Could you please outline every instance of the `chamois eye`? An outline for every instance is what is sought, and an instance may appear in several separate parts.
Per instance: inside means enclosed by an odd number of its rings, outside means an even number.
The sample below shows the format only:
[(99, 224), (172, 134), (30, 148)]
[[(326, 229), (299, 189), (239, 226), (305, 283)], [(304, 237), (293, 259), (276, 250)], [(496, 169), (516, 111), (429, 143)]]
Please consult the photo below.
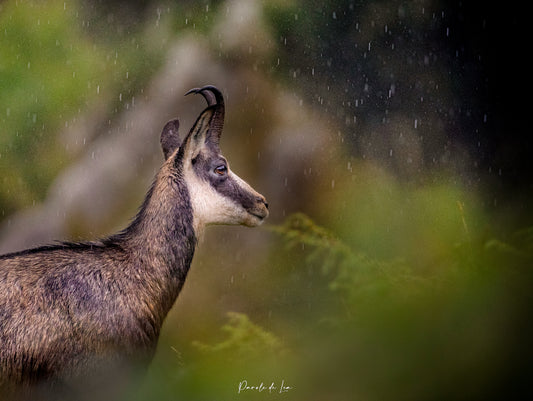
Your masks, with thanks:
[(222, 176), (226, 174), (227, 172), (227, 167), (224, 165), (219, 165), (221, 166), (217, 166), (214, 170), (214, 172), (218, 175)]

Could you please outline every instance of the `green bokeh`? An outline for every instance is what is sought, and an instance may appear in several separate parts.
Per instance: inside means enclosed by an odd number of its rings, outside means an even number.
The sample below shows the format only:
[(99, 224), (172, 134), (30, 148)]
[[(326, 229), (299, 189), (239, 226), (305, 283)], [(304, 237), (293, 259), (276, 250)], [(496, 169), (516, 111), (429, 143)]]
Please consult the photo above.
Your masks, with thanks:
[(77, 115), (95, 95), (99, 77), (103, 72), (104, 66), (98, 53), (94, 51), (91, 44), (80, 33), (79, 21), (75, 17), (75, 10), (65, 7), (66, 2), (6, 2), (1, 6), (0, 21), (2, 28), (2, 38), (0, 45), (0, 148), (2, 166), (9, 166), (10, 174), (3, 174), (0, 192), (0, 203), (6, 214), (18, 207), (30, 205), (34, 202), (42, 200), (47, 186), (67, 160), (67, 154), (57, 139), (57, 132)]

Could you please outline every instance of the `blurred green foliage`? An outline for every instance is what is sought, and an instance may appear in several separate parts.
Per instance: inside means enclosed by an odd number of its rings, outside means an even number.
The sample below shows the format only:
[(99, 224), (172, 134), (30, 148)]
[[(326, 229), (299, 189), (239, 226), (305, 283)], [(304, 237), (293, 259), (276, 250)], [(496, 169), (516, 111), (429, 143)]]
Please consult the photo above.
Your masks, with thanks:
[(92, 95), (96, 93), (100, 77), (104, 72), (104, 64), (89, 42), (84, 39), (71, 9), (65, 9), (62, 1), (48, 2), (5, 2), (1, 5), (0, 24), (2, 28), (0, 46), (0, 152), (3, 171), (9, 166), (10, 174), (3, 174), (0, 188), (0, 205), (7, 214), (15, 208), (28, 205), (43, 198), (46, 187), (64, 164), (66, 153), (56, 141), (56, 133), (76, 115), (79, 110), (86, 107)]
[(51, 181), (70, 159), (71, 154), (61, 141), (61, 132), (77, 122), (77, 118), (97, 104), (105, 104), (112, 114), (122, 110), (160, 63), (162, 49), (145, 43), (150, 37), (141, 36), (139, 32), (129, 32), (128, 40), (117, 43), (110, 38), (117, 37), (97, 30), (98, 23), (91, 24), (91, 17), (82, 13), (77, 2), (53, 1), (44, 2), (36, 1), (21, 2), (7, 1), (0, 4), (0, 25), (1, 29), (0, 52), (0, 166), (2, 171), (10, 171), (0, 177), (0, 209), (2, 217), (20, 208), (29, 206), (42, 200)]
[(208, 345), (197, 341), (192, 344), (203, 352), (210, 353), (225, 352), (230, 351), (234, 352), (236, 358), (247, 358), (247, 356), (259, 351), (267, 353), (274, 352), (278, 353), (283, 352), (283, 347), (281, 341), (271, 333), (265, 331), (261, 328), (251, 322), (249, 318), (244, 314), (235, 312), (227, 312), (229, 323), (222, 327), (222, 330), (228, 334), (228, 338), (224, 341), (214, 345)]
[[(314, 387), (307, 395), (320, 391), (330, 399), (346, 399), (350, 393), (356, 395), (354, 399), (378, 400), (387, 399), (500, 399), (510, 396), (523, 396), (531, 391), (529, 381), (531, 371), (523, 347), (529, 340), (532, 328), (528, 316), (533, 300), (530, 290), (533, 274), (531, 267), (533, 259), (531, 229), (521, 231), (512, 236), (510, 244), (495, 240), (483, 240), (475, 233), (450, 247), (446, 263), (417, 266), (401, 261), (383, 261), (355, 252), (316, 225), (305, 215), (292, 216), (279, 230), (294, 245), (305, 245), (310, 248), (304, 259), (304, 266), (316, 262), (316, 255), (320, 254), (324, 273), (329, 275), (329, 287), (339, 299), (339, 307), (328, 311), (328, 320), (335, 316), (333, 323), (319, 325), (304, 345), (310, 347), (314, 344), (328, 345), (313, 353), (311, 366), (304, 377), (321, 377), (320, 386)], [(353, 380), (324, 368), (324, 361), (334, 364), (343, 372), (351, 372)], [(442, 200), (442, 187), (429, 196), (438, 204)], [(409, 215), (416, 221), (417, 211)], [(410, 233), (410, 224), (405, 224), (405, 230)], [(433, 229), (440, 230), (442, 225), (433, 225)]]
[[(396, 195), (386, 190), (377, 195), (371, 192), (360, 195), (358, 207), (370, 201), (376, 214), (394, 214), (389, 203), (404, 196), (411, 207), (400, 210), (404, 235), (391, 236), (383, 223), (361, 219), (354, 228), (354, 220), (345, 214), (335, 225), (344, 239), (300, 213), (289, 216), (282, 225), (270, 227), (274, 235), (270, 260), (256, 281), (270, 280), (269, 300), (264, 303), (265, 310), (254, 310), (258, 325), (241, 313), (228, 315), (228, 322), (221, 328), (225, 335), (213, 345), (200, 345), (195, 341), (181, 350), (189, 357), (184, 361), (167, 355), (158, 357), (139, 400), (155, 392), (164, 399), (184, 398), (190, 400), (227, 399), (347, 400), (459, 400), (518, 399), (531, 392), (531, 350), (527, 346), (533, 333), (529, 315), (533, 302), (531, 287), (533, 276), (533, 229), (527, 228), (501, 239), (470, 223), (481, 218), (473, 211), (478, 205), (469, 195), (455, 187), (438, 183), (418, 187), (416, 191), (398, 187)], [(249, 389), (245, 396), (238, 394), (238, 385), (244, 380), (256, 386), (285, 383), (293, 388), (284, 394)], [(386, 237), (388, 246), (370, 247), (358, 235), (368, 230), (373, 238)], [(197, 333), (204, 342), (220, 338), (220, 333)], [(378, 179), (373, 175), (376, 188), (387, 188), (387, 178)], [(338, 199), (348, 199), (349, 189)], [(421, 258), (417, 259), (415, 249), (420, 250)], [(472, 202), (465, 208), (466, 198)]]

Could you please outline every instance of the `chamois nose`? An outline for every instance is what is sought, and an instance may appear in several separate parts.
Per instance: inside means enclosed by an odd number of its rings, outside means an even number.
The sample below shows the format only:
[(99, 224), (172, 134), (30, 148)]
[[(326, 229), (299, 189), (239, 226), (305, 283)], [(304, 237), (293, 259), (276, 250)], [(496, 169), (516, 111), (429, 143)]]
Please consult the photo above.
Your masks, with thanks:
[(268, 202), (267, 201), (265, 197), (261, 196), (257, 198), (257, 201), (264, 204), (267, 209), (269, 208)]

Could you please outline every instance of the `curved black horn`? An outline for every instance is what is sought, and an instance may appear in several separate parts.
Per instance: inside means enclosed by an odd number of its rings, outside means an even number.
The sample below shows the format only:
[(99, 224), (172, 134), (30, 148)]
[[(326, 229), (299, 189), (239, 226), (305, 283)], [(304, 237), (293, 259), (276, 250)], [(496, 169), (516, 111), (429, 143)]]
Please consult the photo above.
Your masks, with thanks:
[(186, 96), (192, 93), (198, 94), (199, 93), (207, 100), (208, 106), (212, 106), (216, 104), (223, 106), (224, 102), (223, 96), (219, 89), (212, 85), (208, 85), (201, 88), (194, 88), (188, 91), (185, 95)]
[(208, 134), (208, 139), (215, 144), (218, 145), (222, 131), (224, 120), (225, 109), (223, 96), (221, 91), (213, 85), (207, 85), (201, 88), (194, 88), (188, 91), (185, 95), (188, 95), (192, 93), (201, 94), (207, 102), (208, 108), (211, 107), (215, 108), (215, 112), (210, 123), (210, 128)]

